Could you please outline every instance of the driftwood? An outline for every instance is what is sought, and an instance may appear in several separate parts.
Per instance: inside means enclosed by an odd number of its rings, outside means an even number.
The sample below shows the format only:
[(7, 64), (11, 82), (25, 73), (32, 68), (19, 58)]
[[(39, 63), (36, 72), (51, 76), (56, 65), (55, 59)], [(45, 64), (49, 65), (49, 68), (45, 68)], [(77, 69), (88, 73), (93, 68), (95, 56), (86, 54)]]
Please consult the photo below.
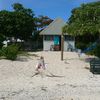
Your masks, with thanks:
[(53, 75), (45, 75), (48, 77), (63, 77), (65, 76)]
[(55, 75), (47, 70), (47, 72), (51, 75), (45, 75), (48, 77), (63, 77), (65, 76)]

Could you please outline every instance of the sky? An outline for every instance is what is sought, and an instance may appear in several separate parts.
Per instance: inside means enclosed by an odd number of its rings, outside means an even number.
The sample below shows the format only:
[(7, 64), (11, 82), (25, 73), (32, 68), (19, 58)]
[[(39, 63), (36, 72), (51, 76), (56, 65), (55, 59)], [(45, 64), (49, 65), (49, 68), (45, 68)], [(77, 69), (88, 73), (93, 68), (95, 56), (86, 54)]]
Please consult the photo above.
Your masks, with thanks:
[(0, 0), (0, 10), (7, 10), (11, 11), (13, 10), (12, 8), (12, 4), (16, 3), (20, 3), (26, 8), (31, 8), (34, 12), (36, 16), (42, 15), (50, 17), (52, 19), (58, 18), (59, 17), (66, 21), (68, 20), (68, 19), (71, 15), (71, 10), (76, 7), (78, 7), (83, 3), (87, 3), (91, 2), (100, 1), (100, 0)]

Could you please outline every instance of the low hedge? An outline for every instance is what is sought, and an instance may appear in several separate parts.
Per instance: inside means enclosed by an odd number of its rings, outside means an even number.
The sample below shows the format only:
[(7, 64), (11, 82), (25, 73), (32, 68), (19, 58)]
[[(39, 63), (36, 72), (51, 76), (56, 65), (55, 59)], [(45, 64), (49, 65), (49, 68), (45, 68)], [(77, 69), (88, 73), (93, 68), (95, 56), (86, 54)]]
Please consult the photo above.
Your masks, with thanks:
[(11, 60), (15, 60), (17, 57), (19, 49), (19, 46), (15, 44), (13, 44), (6, 47), (3, 47), (1, 51), (2, 51), (2, 56), (4, 56), (8, 59)]

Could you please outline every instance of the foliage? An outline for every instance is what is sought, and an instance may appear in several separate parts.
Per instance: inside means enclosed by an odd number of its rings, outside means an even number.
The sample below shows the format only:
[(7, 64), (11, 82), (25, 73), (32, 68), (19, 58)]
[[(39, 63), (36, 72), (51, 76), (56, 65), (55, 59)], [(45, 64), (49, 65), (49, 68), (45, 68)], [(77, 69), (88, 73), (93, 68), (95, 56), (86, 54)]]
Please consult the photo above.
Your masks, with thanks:
[(6, 39), (5, 38), (1, 33), (0, 35), (0, 48), (2, 48), (3, 44), (2, 42)]
[(25, 40), (26, 41), (31, 39), (32, 40), (41, 42), (42, 40), (42, 36), (39, 35), (40, 31), (42, 30), (54, 20), (51, 19), (47, 16), (41, 16), (43, 15), (36, 17), (35, 16), (35, 15), (33, 11), (31, 10), (33, 9), (25, 8), (22, 4), (18, 3), (15, 3), (11, 6), (13, 7), (13, 11), (9, 11), (3, 10), (0, 11), (0, 33), (1, 33), (7, 37), (11, 39), (13, 36), (16, 41), (18, 38), (22, 40)]
[[(35, 17), (35, 15), (33, 11), (31, 10), (33, 9), (25, 8), (22, 4), (18, 3), (15, 3), (11, 6), (13, 7), (13, 11), (1, 10), (0, 13), (0, 33), (2, 33), (6, 38), (7, 39), (12, 40), (13, 37), (14, 39), (14, 42), (17, 42), (17, 39), (24, 40), (25, 42), (28, 41), (37, 41), (41, 43), (42, 43), (42, 38), (43, 40), (42, 36), (39, 35), (40, 31), (41, 31), (49, 25), (53, 20), (51, 19), (47, 16), (43, 16)], [(2, 43), (0, 40), (0, 44), (2, 48)], [(9, 41), (12, 42), (13, 42), (13, 41)]]
[(32, 35), (32, 33), (35, 29), (34, 16), (34, 14), (31, 9), (27, 9), (22, 6), (23, 5), (16, 3), (18, 4), (13, 4), (14, 11), (11, 12), (9, 11), (4, 10), (0, 11), (0, 33), (1, 33), (7, 37), (15, 37), (15, 39), (18, 38), (25, 40), (29, 39)]
[(0, 12), (0, 33), (1, 33), (6, 36), (9, 37), (10, 36), (14, 36), (14, 31), (15, 27), (14, 29), (15, 20), (14, 19), (15, 17), (12, 12), (6, 11), (7, 10), (3, 10), (1, 11)]
[(42, 42), (42, 36), (39, 35), (40, 32), (50, 24), (53, 20), (48, 17), (49, 16), (45, 16), (39, 15), (41, 16), (35, 17), (35, 23), (37, 30), (34, 32), (33, 37), (34, 35), (33, 40), (39, 40), (37, 41)]
[(14, 10), (14, 11), (19, 12), (24, 12), (22, 13), (26, 14), (31, 17), (34, 17), (34, 13), (33, 13), (32, 9), (26, 8), (24, 8), (22, 4), (18, 3), (14, 3), (12, 6)]
[(3, 47), (2, 50), (2, 56), (4, 56), (8, 59), (11, 60), (15, 60), (17, 57), (18, 52), (19, 48), (19, 46), (15, 44), (11, 44), (13, 45), (9, 45), (8, 47)]
[(100, 44), (98, 44), (94, 51), (94, 54), (100, 58)]
[(70, 17), (68, 22), (66, 26), (64, 26), (63, 30), (64, 34), (66, 32), (68, 33), (76, 36), (77, 35), (81, 35), (89, 33), (94, 35), (95, 34), (100, 33), (100, 2), (98, 1), (99, 2), (94, 2), (86, 4), (82, 4), (81, 7), (76, 8), (72, 10), (72, 14), (71, 17)]
[(85, 49), (83, 48), (87, 48), (86, 44), (81, 42), (79, 42), (76, 44), (76, 48), (83, 50)]
[(80, 37), (80, 35), (76, 37), (75, 41), (76, 45), (76, 49), (77, 48), (84, 50), (86, 48), (87, 48), (92, 44), (97, 41), (97, 39), (98, 35), (94, 35), (94, 36), (90, 34), (84, 34), (86, 35), (81, 35)]
[(38, 29), (42, 30), (48, 26), (53, 20), (48, 17), (49, 16), (44, 16), (40, 15), (37, 19), (37, 21), (36, 25)]
[[(87, 4), (83, 4), (79, 7), (72, 10), (72, 14), (68, 21), (68, 22), (63, 28), (63, 33), (67, 33), (66, 32), (72, 35), (76, 36), (76, 45), (79, 48), (84, 49), (90, 45), (90, 43), (92, 43), (98, 39), (99, 38), (100, 40), (100, 2), (98, 1), (96, 2), (89, 3)], [(100, 46), (97, 46), (96, 49), (95, 49), (91, 52), (89, 53), (95, 54), (95, 55), (100, 57)], [(80, 38), (78, 41), (77, 37), (78, 37), (81, 36), (84, 38)]]
[(100, 58), (100, 44), (97, 44), (96, 48), (93, 50), (87, 53), (88, 54), (94, 55)]
[(0, 58), (2, 55), (2, 50), (0, 50)]

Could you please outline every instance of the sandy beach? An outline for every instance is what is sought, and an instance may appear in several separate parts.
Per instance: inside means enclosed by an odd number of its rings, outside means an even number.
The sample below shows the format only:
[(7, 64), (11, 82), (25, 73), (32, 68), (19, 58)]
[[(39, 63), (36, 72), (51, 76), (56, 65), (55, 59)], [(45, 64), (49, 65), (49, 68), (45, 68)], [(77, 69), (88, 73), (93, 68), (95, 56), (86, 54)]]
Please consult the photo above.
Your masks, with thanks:
[[(85, 60), (86, 58), (87, 60), (88, 56), (84, 54), (79, 58), (77, 53), (75, 52), (64, 52), (64, 59), (63, 61), (59, 60), (61, 59), (61, 53), (59, 52), (53, 52), (47, 51), (49, 52), (40, 51), (42, 52), (31, 52), (31, 54), (35, 54), (36, 56), (32, 56), (26, 57), (25, 56), (17, 57), (19, 58), (15, 61), (6, 60), (4, 59), (0, 60), (0, 100), (100, 100), (100, 75), (93, 75), (89, 70), (90, 65), (88, 64), (90, 63)], [(38, 59), (38, 57), (37, 56), (42, 56), (43, 56), (45, 61), (46, 69), (44, 72), (43, 78), (39, 75), (32, 77), (33, 76), (35, 72), (36, 66)], [(57, 76), (63, 76), (61, 77), (52, 77), (46, 76), (51, 74), (51, 73)]]

